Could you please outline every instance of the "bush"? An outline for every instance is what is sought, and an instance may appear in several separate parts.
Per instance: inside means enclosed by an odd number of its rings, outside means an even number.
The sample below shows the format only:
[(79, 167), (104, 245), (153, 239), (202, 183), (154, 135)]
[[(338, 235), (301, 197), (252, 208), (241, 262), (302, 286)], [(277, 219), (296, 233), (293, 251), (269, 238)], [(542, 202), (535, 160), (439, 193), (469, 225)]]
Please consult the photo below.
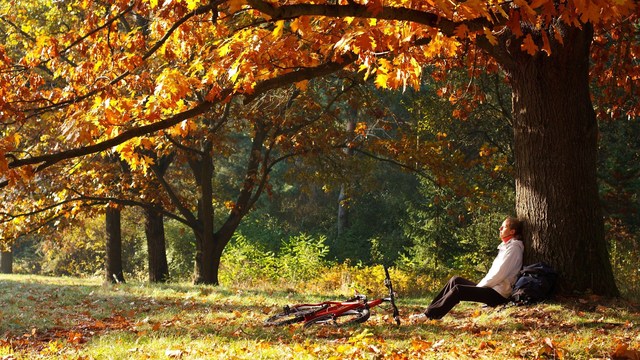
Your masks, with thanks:
[(266, 250), (259, 244), (253, 243), (241, 234), (237, 233), (229, 244), (225, 248), (221, 260), (219, 276), (221, 283), (232, 284), (258, 284), (266, 279), (270, 279), (274, 277), (276, 264), (276, 259), (274, 253)]
[(299, 234), (301, 235), (291, 237), (288, 241), (284, 242), (280, 250), (278, 258), (278, 275), (286, 280), (295, 282), (309, 280), (315, 277), (328, 263), (325, 259), (330, 249), (325, 245), (326, 237), (322, 236), (316, 239), (306, 234)]
[(222, 257), (220, 271), (220, 279), (222, 283), (243, 284), (253, 284), (260, 283), (266, 280), (298, 283), (312, 279), (326, 267), (328, 263), (325, 258), (329, 250), (325, 243), (325, 237), (314, 238), (305, 234), (294, 236), (283, 242), (278, 252), (267, 251), (260, 243), (252, 242), (241, 234), (236, 234), (230, 243), (226, 246)]

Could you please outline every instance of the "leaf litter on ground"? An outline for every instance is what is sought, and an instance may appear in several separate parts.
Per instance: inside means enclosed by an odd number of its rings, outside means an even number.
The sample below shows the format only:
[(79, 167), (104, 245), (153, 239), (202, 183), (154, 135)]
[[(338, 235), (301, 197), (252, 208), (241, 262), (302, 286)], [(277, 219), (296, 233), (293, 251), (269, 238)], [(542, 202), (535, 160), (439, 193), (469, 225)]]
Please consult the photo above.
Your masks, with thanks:
[(19, 275), (0, 275), (2, 310), (0, 321), (0, 359), (93, 359), (112, 358), (143, 359), (154, 358), (177, 359), (227, 358), (246, 359), (350, 359), (373, 358), (408, 359), (420, 358), (547, 359), (623, 359), (640, 360), (640, 317), (638, 307), (622, 300), (593, 297), (562, 298), (547, 304), (485, 308), (472, 303), (462, 303), (441, 321), (411, 322), (408, 315), (422, 311), (419, 304), (428, 302), (428, 297), (399, 300), (403, 323), (397, 327), (382, 307), (372, 309), (372, 317), (366, 323), (344, 327), (316, 326), (305, 328), (298, 324), (281, 327), (263, 327), (264, 319), (285, 304), (308, 298), (316, 300), (322, 295), (258, 289), (195, 286), (187, 284), (148, 285), (134, 284), (103, 285), (99, 279), (50, 278)]

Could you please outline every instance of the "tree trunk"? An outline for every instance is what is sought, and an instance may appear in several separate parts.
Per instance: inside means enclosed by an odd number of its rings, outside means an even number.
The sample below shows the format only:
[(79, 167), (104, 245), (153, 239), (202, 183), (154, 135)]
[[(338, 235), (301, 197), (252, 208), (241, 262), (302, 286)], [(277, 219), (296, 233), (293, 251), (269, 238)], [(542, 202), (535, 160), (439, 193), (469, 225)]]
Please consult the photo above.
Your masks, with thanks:
[(152, 282), (164, 282), (168, 279), (169, 273), (166, 252), (166, 245), (163, 216), (159, 211), (152, 209), (145, 209), (145, 231), (147, 242), (148, 255), (149, 281)]
[(213, 160), (208, 151), (202, 153), (197, 160), (191, 160), (190, 165), (198, 184), (200, 197), (198, 201), (198, 228), (194, 230), (196, 241), (196, 248), (194, 266), (194, 283), (199, 284), (209, 284), (218, 285), (217, 271), (212, 264), (212, 260), (214, 256), (215, 241), (214, 232), (213, 188), (212, 184), (214, 172)]
[(13, 256), (12, 251), (2, 251), (0, 254), (0, 273), (7, 274), (12, 274)]
[(541, 52), (533, 57), (521, 52), (514, 59), (515, 65), (507, 66), (513, 89), (514, 139), (516, 174), (516, 214), (525, 221), (525, 262), (546, 261), (559, 271), (559, 289), (565, 293), (592, 291), (597, 294), (614, 296), (618, 295), (605, 241), (603, 220), (600, 207), (596, 175), (597, 138), (598, 134), (597, 123), (589, 91), (589, 49), (593, 34), (591, 27), (586, 24), (582, 30), (571, 28), (567, 29), (563, 46), (555, 46), (550, 57)]
[[(338, 238), (350, 227), (349, 219), (349, 199), (348, 184), (341, 184), (338, 202), (337, 234)], [(346, 125), (346, 131), (350, 134), (354, 132), (356, 126), (358, 114), (358, 108), (352, 108), (351, 112)], [(347, 147), (344, 151), (347, 156), (353, 156), (353, 149)]]
[[(213, 159), (210, 155), (212, 148), (211, 142), (207, 142), (196, 159), (192, 157), (189, 162), (199, 188), (198, 213), (197, 221), (198, 225), (194, 230), (196, 241), (196, 255), (194, 271), (194, 282), (198, 284), (210, 284), (215, 285), (219, 284), (218, 274), (222, 253), (241, 221), (255, 201), (260, 195), (264, 188), (262, 181), (266, 181), (266, 176), (260, 178), (258, 171), (264, 160), (262, 150), (267, 132), (267, 127), (258, 127), (255, 131), (252, 141), (245, 178), (234, 206), (229, 215), (218, 231), (214, 231), (214, 225), (213, 190), (212, 183), (214, 171)], [(262, 184), (254, 193), (254, 189), (258, 183)]]
[(121, 282), (125, 282), (123, 274), (122, 255), (121, 217), (121, 210), (107, 205), (106, 214), (106, 257), (105, 262), (106, 278), (106, 282), (116, 283)]

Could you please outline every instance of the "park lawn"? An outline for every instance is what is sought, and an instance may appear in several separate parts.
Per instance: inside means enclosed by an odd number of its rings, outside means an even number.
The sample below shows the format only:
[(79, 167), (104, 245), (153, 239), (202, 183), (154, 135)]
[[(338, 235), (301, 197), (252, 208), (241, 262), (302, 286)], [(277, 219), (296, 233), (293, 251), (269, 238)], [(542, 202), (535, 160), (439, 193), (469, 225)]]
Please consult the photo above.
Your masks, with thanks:
[(291, 287), (282, 290), (266, 285), (256, 288), (196, 286), (189, 284), (150, 285), (142, 283), (103, 285), (99, 279), (88, 279), (14, 275), (0, 275), (0, 359), (321, 359), (519, 359), (640, 359), (640, 315), (638, 307), (620, 300), (608, 300), (595, 297), (572, 298), (533, 306), (484, 309), (473, 303), (463, 303), (441, 321), (413, 323), (407, 317), (421, 310), (428, 298), (399, 298), (403, 324), (394, 326), (386, 308), (373, 308), (371, 319), (363, 324), (340, 328), (328, 325), (304, 329), (300, 324), (283, 327), (266, 327), (261, 324), (267, 316), (286, 304), (301, 301), (317, 301), (331, 298), (344, 299), (348, 294), (316, 294), (297, 292)]

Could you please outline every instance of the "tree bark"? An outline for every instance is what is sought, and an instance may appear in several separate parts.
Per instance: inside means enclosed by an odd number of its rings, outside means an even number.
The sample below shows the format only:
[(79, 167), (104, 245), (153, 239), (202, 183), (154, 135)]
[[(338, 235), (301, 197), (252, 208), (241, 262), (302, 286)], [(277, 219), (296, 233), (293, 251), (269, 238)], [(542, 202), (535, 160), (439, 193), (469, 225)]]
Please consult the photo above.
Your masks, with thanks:
[(105, 281), (113, 283), (125, 282), (123, 273), (122, 256), (121, 214), (121, 210), (107, 205), (105, 220), (106, 222), (106, 240)]
[(215, 245), (214, 228), (213, 189), (212, 183), (214, 174), (213, 158), (210, 155), (210, 145), (205, 145), (205, 150), (195, 159), (190, 160), (190, 166), (193, 172), (199, 189), (198, 210), (197, 220), (198, 226), (193, 229), (196, 240), (196, 248), (194, 264), (194, 283), (199, 284), (218, 284), (217, 272), (212, 263)]
[(234, 206), (229, 215), (217, 231), (215, 232), (212, 183), (214, 172), (214, 166), (211, 154), (211, 143), (207, 142), (197, 157), (189, 160), (190, 166), (194, 174), (199, 190), (197, 225), (193, 228), (196, 239), (196, 250), (194, 270), (194, 283), (219, 285), (219, 269), (222, 252), (231, 239), (242, 219), (262, 192), (267, 178), (264, 174), (259, 174), (260, 167), (264, 160), (262, 149), (268, 132), (267, 127), (257, 126), (252, 141), (245, 178)]
[(592, 291), (597, 294), (615, 296), (619, 294), (615, 283), (604, 236), (604, 226), (599, 200), (596, 171), (598, 127), (589, 92), (589, 50), (593, 34), (590, 25), (584, 25), (583, 29), (567, 28), (565, 34), (564, 46), (555, 46), (550, 57), (542, 52), (532, 57), (518, 49), (513, 58), (514, 62), (507, 67), (513, 90), (516, 203), (517, 215), (525, 221), (525, 262), (546, 261), (559, 271), (559, 289), (565, 293)]
[(166, 240), (165, 236), (163, 215), (158, 211), (154, 209), (145, 209), (145, 232), (147, 241), (148, 257), (148, 268), (149, 282), (164, 282), (168, 280), (169, 274), (168, 264), (166, 254)]
[(13, 256), (12, 251), (2, 251), (0, 254), (0, 273), (7, 274), (12, 274)]

